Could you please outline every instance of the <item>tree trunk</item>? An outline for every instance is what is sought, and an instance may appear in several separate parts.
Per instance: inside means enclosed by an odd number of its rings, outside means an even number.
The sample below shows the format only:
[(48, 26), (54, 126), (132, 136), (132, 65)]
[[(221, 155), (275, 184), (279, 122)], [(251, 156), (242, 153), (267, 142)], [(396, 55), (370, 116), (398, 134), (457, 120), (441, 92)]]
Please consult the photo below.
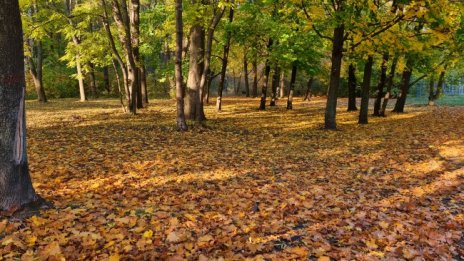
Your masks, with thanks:
[[(218, 112), (222, 110), (222, 102), (223, 92), (227, 70), (229, 53), (231, 40), (231, 33), (232, 32), (228, 31), (226, 37), (226, 42), (224, 46), (223, 53), (222, 65), (220, 82), (218, 88), (218, 94), (216, 108)], [(230, 8), (229, 15), (229, 24), (233, 22), (234, 10), (233, 8)]]
[[(75, 56), (76, 64), (77, 76), (79, 89), (80, 97), (80, 101), (82, 102), (87, 101), (87, 98), (85, 92), (84, 81), (84, 77), (82, 69), (82, 65), (80, 59), (80, 55), (78, 52)], [(70, 16), (72, 15), (73, 6), (72, 5), (72, 1), (68, 0), (66, 0), (67, 15)], [(74, 33), (72, 36), (72, 41), (77, 48), (80, 44), (80, 40)], [(74, 28), (75, 27), (74, 23), (70, 18), (69, 21), (70, 25)]]
[(79, 55), (76, 55), (76, 65), (78, 82), (80, 97), (80, 101), (83, 102), (87, 101), (84, 84), (84, 78), (82, 70), (82, 68)]
[(38, 201), (40, 197), (35, 193), (29, 174), (26, 147), (25, 100), (24, 58), (23, 43), (23, 35), (18, 1), (3, 1), (0, 5), (0, 16), (2, 20), (0, 27), (0, 129), (0, 212), (12, 213), (29, 204)]
[(429, 98), (428, 105), (431, 106), (435, 106), (434, 101), (435, 89), (434, 91), (435, 85), (435, 75), (433, 72), (432, 74), (429, 81)]
[(443, 88), (445, 78), (446, 70), (446, 66), (445, 68), (440, 74), (438, 82), (436, 92), (434, 89), (432, 84), (430, 88), (429, 105), (434, 105), (436, 100), (440, 98)]
[(29, 71), (32, 77), (36, 91), (39, 102), (47, 102), (47, 100), (43, 84), (43, 59), (42, 44), (40, 40), (36, 42), (30, 38), (29, 42), (29, 46), (31, 51), (31, 57), (27, 57), (29, 67)]
[(200, 88), (200, 84), (203, 71), (204, 43), (205, 33), (202, 24), (197, 24), (192, 27), (190, 33), (190, 50), (189, 69), (185, 99), (185, 106), (184, 110), (186, 119), (201, 121), (205, 120), (200, 117), (202, 113), (198, 110), (203, 109), (200, 104), (201, 100)]
[(271, 88), (272, 94), (270, 104), (271, 107), (276, 106), (277, 96), (277, 89), (279, 85), (280, 81), (280, 73), (281, 71), (279, 67), (277, 65), (274, 70), (274, 73), (272, 79), (272, 84)]
[(373, 63), (373, 56), (369, 56), (364, 69), (364, 75), (362, 89), (361, 109), (360, 110), (359, 119), (358, 123), (361, 124), (367, 124), (368, 122), (368, 114), (369, 104), (370, 94), (369, 96), (371, 80)]
[(358, 110), (356, 104), (356, 90), (357, 84), (356, 73), (356, 69), (355, 65), (351, 63), (349, 66), (348, 74), (348, 111), (356, 111)]
[(409, 57), (406, 64), (406, 67), (403, 72), (402, 80), (401, 85), (401, 93), (397, 100), (393, 112), (399, 113), (403, 113), (406, 101), (410, 86), (410, 80), (412, 75), (413, 65), (413, 60)]
[(279, 98), (283, 98), (285, 95), (285, 73), (283, 70), (281, 73), (280, 79), (280, 83), (279, 87), (278, 96)]
[(131, 35), (132, 53), (136, 68), (135, 68), (137, 76), (135, 80), (136, 89), (136, 93), (134, 96), (136, 99), (136, 104), (138, 109), (143, 108), (144, 106), (144, 102), (142, 92), (142, 78), (143, 78), (141, 69), (142, 65), (142, 61), (139, 49), (140, 43), (140, 0), (130, 0), (129, 3), (129, 10), (128, 8), (130, 28)]
[(396, 68), (399, 58), (398, 54), (397, 56), (396, 54), (393, 60), (387, 82), (387, 89), (385, 94), (384, 99), (380, 113), (380, 116), (384, 117), (386, 116), (385, 112), (388, 105), (388, 101), (389, 101), (391, 95), (391, 91), (394, 83), (394, 79), (396, 72)]
[(130, 23), (126, 1), (121, 1), (121, 6), (118, 0), (112, 0), (113, 14), (114, 19), (117, 25), (119, 33), (119, 37), (123, 47), (125, 53), (127, 65), (127, 84), (129, 105), (129, 109), (131, 113), (135, 115), (137, 110), (137, 93), (139, 89), (138, 83), (139, 83), (138, 77), (139, 75), (139, 71), (137, 67), (132, 46), (131, 35)]
[(111, 92), (111, 85), (109, 73), (108, 66), (104, 66), (103, 69), (104, 83), (104, 87), (108, 94), (112, 93)]
[(340, 25), (334, 29), (333, 39), (332, 54), (332, 61), (330, 78), (330, 82), (327, 97), (327, 102), (325, 114), (325, 129), (336, 129), (336, 112), (337, 106), (338, 90), (340, 83), (340, 77), (342, 61), (343, 56), (344, 34), (344, 25)]
[(246, 97), (250, 97), (250, 91), (249, 80), (248, 63), (247, 52), (244, 52), (244, 75), (245, 89)]
[(90, 89), (92, 98), (96, 98), (98, 96), (97, 91), (96, 80), (94, 70), (95, 68), (93, 64), (92, 63), (88, 63), (90, 70), (88, 73), (89, 77)]
[(177, 114), (176, 118), (177, 128), (178, 131), (187, 131), (188, 127), (186, 123), (184, 111), (184, 95), (185, 91), (183, 83), (182, 66), (183, 39), (183, 33), (182, 0), (176, 0), (175, 18), (176, 20), (176, 47), (175, 68), (176, 90), (176, 100)]
[(311, 99), (311, 94), (312, 96), (311, 92), (312, 86), (314, 79), (312, 76), (308, 81), (307, 84), (307, 89), (305, 94), (304, 101), (310, 101)]
[(296, 79), (297, 73), (297, 66), (295, 62), (292, 67), (292, 71), (290, 84), (288, 94), (287, 108), (288, 110), (292, 110), (293, 108), (293, 97), (295, 86)]
[(386, 84), (387, 78), (387, 69), (388, 69), (387, 65), (389, 58), (389, 54), (385, 52), (382, 58), (381, 70), (379, 83), (377, 89), (377, 93), (376, 100), (374, 106), (374, 111), (373, 116), (381, 116), (380, 113), (381, 109), (382, 99), (385, 95), (384, 92), (384, 88)]
[(252, 88), (252, 97), (255, 98), (258, 96), (258, 68), (257, 55), (255, 55), (252, 65), (253, 73), (254, 78)]
[(149, 98), (147, 82), (146, 68), (144, 64), (142, 64), (140, 68), (140, 77), (142, 98), (144, 103), (144, 108), (149, 102)]
[(122, 107), (124, 113), (126, 113), (127, 112), (126, 107), (124, 104), (123, 98), (123, 94), (122, 91), (120, 78), (118, 70), (116, 64), (115, 60), (113, 60), (112, 63), (115, 75), (117, 82), (119, 98), (120, 98), (120, 103)]
[[(264, 82), (262, 88), (262, 92), (261, 97), (259, 110), (265, 110), (266, 104), (267, 92), (269, 80), (270, 71), (271, 71), (270, 63), (269, 58), (266, 59), (265, 68), (265, 73), (264, 78), (265, 76)], [(267, 50), (269, 51), (273, 44), (273, 40), (271, 39), (269, 39)], [(255, 73), (255, 77), (257, 77), (256, 75)]]
[[(103, 20), (104, 26), (107, 36), (112, 52), (114, 58), (115, 58), (119, 65), (121, 69), (123, 75), (123, 79), (124, 89), (127, 97), (128, 103), (129, 105), (130, 103), (130, 95), (127, 66), (124, 62), (119, 52), (116, 47), (115, 43), (111, 30), (110, 26), (110, 22), (108, 12), (106, 8), (106, 4), (105, 0), (100, 0), (101, 5), (104, 12)], [(114, 72), (117, 73), (117, 70)]]

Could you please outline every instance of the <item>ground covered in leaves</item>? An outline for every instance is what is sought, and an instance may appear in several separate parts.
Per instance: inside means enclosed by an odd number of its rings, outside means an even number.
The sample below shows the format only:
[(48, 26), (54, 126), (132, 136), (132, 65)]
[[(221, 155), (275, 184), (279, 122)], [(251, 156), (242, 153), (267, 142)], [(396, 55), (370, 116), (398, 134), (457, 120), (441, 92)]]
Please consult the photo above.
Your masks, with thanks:
[(207, 106), (207, 126), (193, 126), (188, 133), (177, 133), (174, 128), (175, 107), (173, 101), (154, 101), (136, 117), (122, 113), (117, 101), (95, 101), (80, 103), (70, 100), (53, 101), (47, 105), (28, 102), (28, 150), (34, 185), (39, 194), (54, 203), (55, 208), (23, 221), (0, 221), (0, 259), (50, 260), (168, 260), (283, 260), (338, 260), (342, 259), (373, 260), (382, 259), (435, 260), (464, 259), (464, 107), (407, 107), (408, 113), (370, 120), (370, 125), (357, 125), (357, 113), (346, 113), (342, 101), (339, 116), (339, 131), (322, 131), (324, 100), (317, 99), (309, 103), (296, 102), (294, 111), (286, 111), (282, 104), (265, 112), (257, 111), (258, 101), (251, 99), (225, 99), (224, 113), (216, 113), (213, 106)]

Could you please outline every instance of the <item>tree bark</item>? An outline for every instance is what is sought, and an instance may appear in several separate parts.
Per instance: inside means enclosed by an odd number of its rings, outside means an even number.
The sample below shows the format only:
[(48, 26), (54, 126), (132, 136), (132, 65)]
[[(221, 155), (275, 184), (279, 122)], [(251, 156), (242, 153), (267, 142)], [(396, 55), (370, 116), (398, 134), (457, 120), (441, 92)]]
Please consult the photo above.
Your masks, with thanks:
[(290, 84), (288, 94), (287, 108), (288, 110), (292, 110), (293, 108), (293, 97), (295, 86), (296, 79), (297, 73), (297, 68), (298, 70), (296, 63), (294, 63), (292, 67), (292, 71)]
[(90, 70), (88, 73), (89, 79), (89, 84), (92, 98), (96, 98), (98, 96), (96, 83), (95, 72), (94, 74), (95, 67), (92, 63), (88, 63)]
[[(222, 110), (222, 98), (226, 75), (228, 63), (231, 39), (231, 33), (232, 32), (228, 31), (226, 37), (226, 42), (224, 46), (223, 53), (222, 65), (220, 82), (218, 88), (218, 95), (217, 99), (216, 108), (218, 112)], [(234, 13), (234, 9), (230, 7), (229, 16), (229, 23), (233, 22)]]
[(277, 90), (278, 87), (280, 82), (280, 75), (281, 69), (276, 64), (274, 71), (273, 78), (272, 76), (272, 81), (271, 92), (272, 90), (270, 105), (271, 107), (276, 106), (277, 96), (278, 95)]
[(434, 90), (433, 83), (433, 77), (432, 80), (430, 88), (429, 103), (430, 107), (431, 106), (435, 105), (435, 101), (439, 99), (442, 93), (443, 88), (444, 84), (445, 77), (446, 71), (446, 66), (445, 68), (440, 74), (438, 82), (436, 91)]
[(125, 0), (120, 2), (120, 4), (118, 0), (112, 0), (113, 16), (118, 28), (119, 33), (119, 37), (123, 47), (125, 53), (127, 65), (127, 83), (129, 94), (128, 92), (129, 108), (130, 112), (135, 115), (137, 111), (137, 93), (139, 89), (138, 82), (139, 71), (137, 67), (132, 46), (131, 35), (130, 22), (127, 5)]
[(144, 64), (141, 64), (140, 71), (140, 77), (141, 89), (142, 99), (144, 104), (143, 108), (147, 106), (145, 105), (149, 103), (149, 98), (147, 82), (146, 69)]
[(18, 1), (3, 1), (0, 5), (0, 17), (2, 21), (0, 25), (0, 125), (0, 212), (12, 213), (40, 199), (33, 188), (28, 168), (28, 164), (26, 148), (25, 100), (24, 56), (23, 43), (23, 35)]
[(384, 99), (380, 113), (380, 116), (384, 117), (386, 116), (385, 112), (388, 105), (389, 100), (391, 96), (391, 91), (393, 87), (395, 75), (396, 73), (396, 67), (399, 59), (399, 55), (395, 55), (394, 59), (393, 59), (389, 75), (387, 81), (387, 89), (385, 94)]
[(175, 18), (176, 20), (176, 47), (175, 68), (176, 90), (176, 100), (177, 114), (176, 118), (177, 128), (178, 131), (187, 131), (188, 127), (186, 123), (184, 111), (184, 95), (185, 91), (183, 83), (182, 66), (183, 40), (183, 19), (182, 15), (183, 9), (182, 4), (182, 0), (176, 0)]
[(249, 80), (248, 63), (248, 59), (247, 55), (248, 55), (246, 51), (244, 53), (244, 75), (245, 89), (246, 97), (250, 97), (250, 91)]
[(136, 93), (134, 96), (136, 99), (136, 104), (138, 109), (143, 108), (144, 106), (144, 102), (142, 92), (142, 68), (141, 70), (142, 65), (142, 61), (139, 49), (140, 43), (140, 0), (129, 0), (129, 7), (128, 11), (129, 15), (129, 20), (131, 36), (130, 40), (131, 40), (132, 53), (136, 68), (136, 72), (137, 76), (135, 80), (136, 89)]
[(112, 63), (115, 75), (117, 82), (119, 98), (120, 98), (120, 103), (122, 107), (124, 113), (126, 113), (127, 112), (126, 107), (124, 104), (122, 88), (121, 87), (121, 82), (118, 70), (116, 64), (115, 60), (113, 60)]
[(389, 55), (388, 53), (384, 53), (382, 59), (381, 70), (379, 83), (377, 89), (377, 93), (376, 100), (374, 106), (374, 111), (373, 116), (381, 116), (380, 113), (381, 109), (382, 99), (384, 96), (384, 88), (386, 84), (387, 78), (387, 68), (388, 70), (387, 64), (389, 59)]
[[(128, 76), (127, 66), (123, 60), (119, 52), (116, 47), (113, 35), (112, 34), (110, 26), (110, 22), (108, 12), (106, 8), (106, 4), (105, 0), (101, 0), (101, 4), (103, 8), (104, 14), (103, 20), (104, 26), (107, 36), (112, 52), (114, 58), (118, 63), (121, 69), (123, 77), (123, 82), (124, 88), (128, 102), (129, 105), (130, 103), (130, 94)], [(117, 73), (117, 70), (115, 70), (115, 73)]]
[(252, 93), (252, 97), (255, 98), (258, 96), (258, 67), (257, 56), (256, 54), (253, 60), (252, 66), (253, 71), (253, 75), (254, 79), (253, 78)]
[(360, 109), (359, 119), (358, 123), (361, 124), (367, 124), (368, 122), (368, 113), (370, 94), (369, 96), (371, 80), (373, 63), (373, 56), (369, 56), (364, 69), (364, 74), (362, 90), (361, 108)]
[(202, 24), (197, 24), (192, 27), (190, 33), (190, 50), (189, 69), (185, 99), (185, 115), (186, 119), (201, 121), (205, 120), (201, 116), (203, 108), (201, 106), (201, 102), (200, 83), (204, 67), (203, 63), (204, 51), (204, 43), (205, 33)]
[(344, 36), (345, 29), (344, 25), (340, 25), (334, 29), (333, 37), (332, 56), (331, 60), (332, 60), (330, 79), (330, 82), (327, 97), (327, 102), (325, 114), (325, 128), (334, 130), (337, 126), (336, 125), (336, 112), (337, 106), (338, 90), (340, 83), (340, 77), (343, 54)]
[(356, 72), (356, 68), (355, 66), (352, 62), (349, 66), (348, 75), (348, 111), (357, 111), (358, 109), (356, 105), (356, 91), (357, 83)]
[(278, 92), (278, 96), (279, 98), (283, 98), (285, 95), (285, 73), (286, 72), (282, 71), (280, 77), (280, 83)]
[[(87, 101), (87, 99), (85, 91), (84, 80), (84, 76), (80, 59), (80, 55), (78, 51), (75, 57), (77, 74), (77, 75), (80, 97), (80, 101), (83, 102)], [(68, 16), (71, 16), (73, 8), (71, 0), (65, 0), (66, 4), (67, 12)], [(80, 44), (80, 40), (75, 33), (72, 36), (72, 40), (77, 49), (78, 48)], [(70, 19), (69, 18), (69, 22), (72, 27), (75, 28), (75, 26), (74, 22)]]
[[(265, 110), (266, 104), (267, 92), (269, 81), (270, 72), (271, 70), (269, 58), (267, 58), (266, 61), (265, 66), (265, 70), (264, 81), (261, 92), (261, 97), (259, 110)], [(269, 39), (267, 50), (269, 51), (273, 44), (273, 40), (271, 39)], [(255, 77), (257, 77), (256, 75), (255, 73)]]
[(312, 76), (308, 81), (307, 84), (307, 89), (305, 94), (304, 101), (310, 101), (311, 99), (311, 94), (312, 96), (311, 92), (312, 86), (314, 79)]
[(47, 102), (47, 100), (43, 84), (43, 54), (42, 45), (41, 41), (35, 41), (31, 39), (29, 41), (29, 45), (31, 53), (31, 57), (27, 57), (29, 68), (30, 75), (31, 75), (33, 80), (39, 102)]
[(104, 66), (103, 69), (104, 85), (104, 87), (108, 94), (112, 93), (111, 92), (111, 85), (109, 73), (108, 66)]
[(404, 69), (401, 84), (401, 91), (400, 95), (397, 100), (393, 112), (399, 113), (403, 113), (406, 102), (408, 92), (409, 92), (410, 85), (410, 81), (412, 76), (413, 66), (413, 60), (410, 58), (408, 58), (406, 64), (406, 68)]

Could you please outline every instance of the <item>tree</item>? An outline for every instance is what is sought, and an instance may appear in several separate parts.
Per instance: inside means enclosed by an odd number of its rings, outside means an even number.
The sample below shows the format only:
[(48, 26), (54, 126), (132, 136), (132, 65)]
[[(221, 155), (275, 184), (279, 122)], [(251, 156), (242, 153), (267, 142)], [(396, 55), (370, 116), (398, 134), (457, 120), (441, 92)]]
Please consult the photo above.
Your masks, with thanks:
[(39, 201), (39, 197), (33, 188), (29, 172), (26, 148), (25, 97), (24, 63), (23, 34), (18, 1), (8, 1), (2, 0), (0, 3), (0, 16), (2, 19), (2, 24), (0, 27), (0, 61), (0, 101), (0, 210), (6, 212), (13, 212), (32, 203)]
[[(222, 61), (221, 76), (219, 85), (218, 90), (218, 94), (216, 107), (217, 111), (221, 111), (222, 109), (222, 99), (224, 86), (225, 84), (227, 69), (229, 59), (229, 55), (231, 43), (232, 32), (228, 31), (227, 33), (226, 31), (226, 40), (224, 45)], [(229, 14), (229, 24), (233, 22), (234, 14), (234, 9), (230, 7)]]
[(182, 69), (182, 62), (183, 40), (183, 29), (182, 6), (182, 0), (176, 0), (176, 7), (175, 11), (176, 21), (176, 59), (175, 66), (176, 88), (176, 94), (177, 116), (177, 129), (180, 131), (187, 131), (188, 129), (185, 119), (184, 108), (184, 95), (185, 91), (183, 82)]
[(26, 57), (28, 68), (29, 71), (34, 83), (37, 95), (38, 101), (41, 102), (47, 102), (47, 99), (44, 88), (43, 75), (43, 55), (42, 32), (38, 33), (33, 33), (32, 31), (28, 31), (30, 27), (29, 25), (37, 22), (37, 17), (39, 10), (39, 6), (36, 0), (33, 0), (28, 7), (28, 15), (26, 21), (26, 27), (25, 34), (29, 37), (25, 38), (28, 51)]

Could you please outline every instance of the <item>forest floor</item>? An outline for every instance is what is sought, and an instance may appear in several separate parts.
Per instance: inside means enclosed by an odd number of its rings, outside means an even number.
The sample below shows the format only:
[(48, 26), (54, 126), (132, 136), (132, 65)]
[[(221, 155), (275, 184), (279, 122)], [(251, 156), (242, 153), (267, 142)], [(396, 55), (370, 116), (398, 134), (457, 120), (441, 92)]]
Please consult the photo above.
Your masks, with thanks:
[(207, 107), (206, 115), (209, 119), (206, 126), (195, 126), (187, 133), (175, 132), (175, 107), (173, 101), (154, 101), (136, 117), (122, 113), (117, 101), (106, 100), (81, 103), (70, 100), (55, 100), (45, 105), (34, 102), (27, 102), (28, 144), (30, 168), (35, 188), (40, 195), (54, 203), (55, 208), (23, 221), (0, 221), (0, 259), (43, 260), (59, 260), (63, 257), (69, 260), (240, 260), (247, 258), (251, 260), (375, 260), (379, 259), (436, 260), (464, 260), (464, 107), (406, 107), (406, 114), (391, 114), (386, 118), (370, 118), (370, 125), (357, 125), (357, 113), (347, 113), (342, 100), (338, 117), (339, 131), (322, 130), (324, 99), (318, 98), (308, 103), (296, 102), (294, 111), (287, 111), (281, 100), (278, 107), (262, 111), (257, 110), (259, 100), (227, 98), (222, 113), (216, 113), (212, 105)]

